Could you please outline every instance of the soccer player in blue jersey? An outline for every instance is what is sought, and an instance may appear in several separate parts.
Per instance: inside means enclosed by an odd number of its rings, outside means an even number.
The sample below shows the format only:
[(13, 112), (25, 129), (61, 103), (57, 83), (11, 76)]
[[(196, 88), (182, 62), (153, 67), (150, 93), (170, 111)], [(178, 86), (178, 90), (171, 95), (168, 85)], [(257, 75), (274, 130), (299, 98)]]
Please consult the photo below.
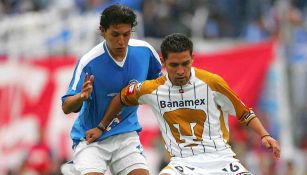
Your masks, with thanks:
[[(67, 92), (62, 98), (62, 108), (64, 113), (79, 112), (78, 117), (74, 123), (71, 132), (71, 137), (73, 141), (74, 156), (73, 160), (75, 168), (82, 174), (91, 175), (104, 175), (108, 167), (113, 174), (124, 175), (147, 175), (149, 174), (138, 133), (142, 129), (137, 119), (137, 107), (128, 107), (121, 110), (110, 124), (106, 127), (99, 125), (110, 102), (115, 95), (119, 93), (121, 89), (130, 83), (134, 83), (156, 78), (161, 75), (161, 65), (158, 54), (147, 42), (130, 38), (133, 31), (133, 27), (137, 25), (135, 13), (130, 8), (116, 4), (107, 8), (102, 12), (100, 20), (100, 28), (101, 34), (105, 40), (96, 46), (82, 57), (78, 62), (75, 68), (74, 73)], [(85, 132), (93, 128), (105, 132), (94, 142), (89, 144), (90, 136)]]

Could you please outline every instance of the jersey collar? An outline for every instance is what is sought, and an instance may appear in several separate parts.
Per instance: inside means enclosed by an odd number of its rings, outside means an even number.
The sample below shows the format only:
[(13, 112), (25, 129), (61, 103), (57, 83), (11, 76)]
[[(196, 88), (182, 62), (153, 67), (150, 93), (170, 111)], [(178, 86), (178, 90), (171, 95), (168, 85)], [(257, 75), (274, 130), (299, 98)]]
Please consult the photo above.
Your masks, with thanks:
[(127, 57), (128, 51), (129, 46), (128, 48), (127, 46), (126, 53), (124, 59), (120, 62), (115, 59), (114, 58), (110, 53), (106, 43), (106, 41), (104, 41), (103, 45), (105, 49), (106, 51), (107, 49), (107, 52), (110, 57), (111, 59), (112, 57), (112, 59), (118, 66), (123, 67), (125, 63)]

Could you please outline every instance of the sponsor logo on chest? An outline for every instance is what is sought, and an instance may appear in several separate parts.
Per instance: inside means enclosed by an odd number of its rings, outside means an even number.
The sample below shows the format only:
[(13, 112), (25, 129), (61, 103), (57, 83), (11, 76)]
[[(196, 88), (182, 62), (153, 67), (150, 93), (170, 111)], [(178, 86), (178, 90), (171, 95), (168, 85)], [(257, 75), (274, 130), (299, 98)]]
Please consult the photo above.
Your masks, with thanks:
[(184, 107), (189, 107), (201, 105), (205, 105), (206, 103), (205, 104), (205, 99), (196, 99), (194, 100), (187, 100), (171, 101), (167, 101), (163, 100), (159, 101), (161, 109), (162, 108), (169, 107), (169, 108)]

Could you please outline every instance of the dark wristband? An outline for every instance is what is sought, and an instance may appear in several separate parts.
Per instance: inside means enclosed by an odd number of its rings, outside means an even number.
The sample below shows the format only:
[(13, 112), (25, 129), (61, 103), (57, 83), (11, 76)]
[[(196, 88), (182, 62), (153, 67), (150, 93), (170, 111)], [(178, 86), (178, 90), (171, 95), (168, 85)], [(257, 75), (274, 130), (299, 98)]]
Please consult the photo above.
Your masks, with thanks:
[(268, 134), (266, 135), (261, 136), (261, 140), (265, 137), (270, 136), (270, 137), (272, 136)]
[(106, 129), (100, 122), (99, 125), (96, 127), (99, 129), (103, 132), (107, 131), (106, 130)]

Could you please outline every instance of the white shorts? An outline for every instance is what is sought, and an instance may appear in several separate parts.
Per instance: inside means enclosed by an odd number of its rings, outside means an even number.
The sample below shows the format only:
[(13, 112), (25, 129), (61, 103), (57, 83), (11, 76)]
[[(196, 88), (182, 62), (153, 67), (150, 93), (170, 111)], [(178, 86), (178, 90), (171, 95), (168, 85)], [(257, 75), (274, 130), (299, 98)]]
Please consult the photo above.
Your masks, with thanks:
[(61, 173), (64, 175), (81, 175), (81, 173), (77, 170), (76, 169), (74, 164), (73, 161), (70, 161), (66, 162), (67, 163), (61, 165)]
[(232, 154), (229, 154), (229, 151), (225, 150), (226, 151), (221, 151), (213, 153), (206, 153), (184, 158), (180, 158), (176, 157), (172, 158), (170, 162), (159, 174), (165, 173), (171, 175), (251, 175), (251, 173), (247, 171), (244, 167), (239, 161), (239, 160), (234, 158)]
[(74, 151), (74, 157), (73, 161), (77, 170), (84, 174), (91, 172), (106, 173), (108, 165), (112, 174), (125, 175), (135, 169), (148, 169), (142, 147), (140, 143), (139, 137), (136, 132), (127, 133), (113, 136), (99, 142), (95, 142), (88, 145), (87, 146), (86, 141), (81, 141), (76, 147)]

